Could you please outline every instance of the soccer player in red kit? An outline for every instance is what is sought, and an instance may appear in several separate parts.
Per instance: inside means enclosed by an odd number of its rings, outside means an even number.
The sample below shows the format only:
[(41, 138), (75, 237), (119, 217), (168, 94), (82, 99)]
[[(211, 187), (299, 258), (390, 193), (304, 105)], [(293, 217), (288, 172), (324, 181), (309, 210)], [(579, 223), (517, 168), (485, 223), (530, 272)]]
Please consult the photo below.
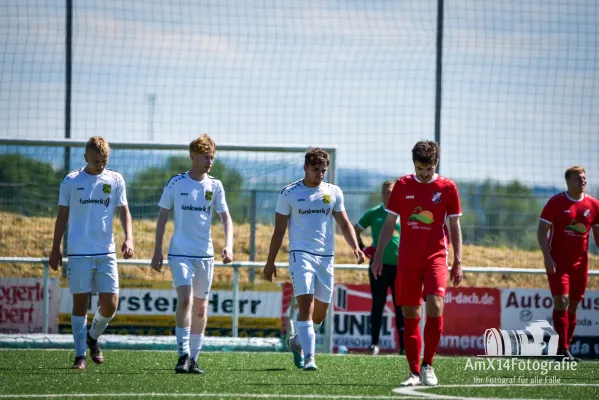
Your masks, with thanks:
[(588, 279), (588, 252), (589, 233), (592, 227), (595, 243), (599, 244), (599, 201), (585, 193), (586, 181), (585, 169), (580, 166), (572, 166), (566, 170), (565, 175), (567, 186), (567, 191), (553, 196), (544, 207), (541, 214), (537, 235), (539, 244), (542, 251), (550, 289), (554, 300), (553, 320), (554, 328), (559, 335), (558, 348), (558, 355), (564, 356), (564, 361), (577, 361), (568, 350), (576, 325), (576, 310), (585, 292)]
[[(405, 351), (411, 373), (406, 381), (402, 382), (401, 386), (413, 386), (423, 384), (433, 386), (439, 384), (433, 368), (433, 359), (438, 347), (443, 327), (444, 298), (448, 280), (448, 243), (450, 237), (454, 251), (454, 258), (450, 276), (455, 287), (462, 281), (461, 263), (462, 253), (462, 239), (459, 218), (462, 212), (457, 188), (454, 182), (435, 173), (440, 152), (438, 144), (432, 141), (419, 141), (411, 151), (416, 173), (397, 179), (386, 207), (387, 215), (380, 236), (372, 267), (374, 277), (380, 276), (382, 269), (382, 253), (392, 234), (398, 214), (401, 226), (401, 239), (399, 244), (396, 285), (397, 305), (402, 306), (404, 317), (404, 339)], [(422, 298), (426, 300), (426, 311), (427, 317), (424, 332), (424, 354), (422, 367), (420, 363), (422, 340), (419, 327)], [(451, 236), (448, 235), (447, 219)]]

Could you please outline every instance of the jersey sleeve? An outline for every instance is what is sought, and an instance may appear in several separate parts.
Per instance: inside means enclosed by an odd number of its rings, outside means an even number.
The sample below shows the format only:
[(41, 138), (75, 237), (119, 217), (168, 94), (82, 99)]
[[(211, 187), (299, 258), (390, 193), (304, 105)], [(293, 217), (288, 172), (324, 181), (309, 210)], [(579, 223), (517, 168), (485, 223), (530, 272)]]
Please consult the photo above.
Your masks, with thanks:
[(174, 182), (169, 181), (165, 187), (164, 187), (162, 195), (158, 204), (159, 207), (170, 210), (172, 209), (174, 202)]
[(62, 182), (60, 186), (59, 193), (59, 198), (58, 205), (61, 206), (70, 206), (71, 189), (70, 180), (68, 177), (65, 177)]
[(554, 199), (550, 199), (544, 207), (542, 211), (540, 216), (540, 220), (541, 220), (552, 225), (553, 225), (553, 221), (555, 216), (555, 201), (552, 200)]
[(595, 202), (595, 216), (592, 222), (592, 225), (595, 226), (599, 226), (599, 200), (595, 199), (594, 204)]
[(403, 186), (401, 182), (397, 181), (393, 188), (390, 196), (385, 208), (386, 211), (393, 214), (398, 215), (400, 214), (400, 201), (402, 186)]
[(449, 217), (457, 217), (462, 215), (462, 211), (460, 201), (458, 190), (456, 185), (452, 182), (450, 193), (449, 201), (447, 207), (447, 213)]
[(224, 213), (229, 211), (228, 206), (226, 202), (225, 191), (221, 181), (218, 181), (215, 193), (215, 203), (216, 211), (219, 213)]
[(290, 215), (291, 213), (291, 206), (289, 200), (288, 194), (284, 191), (279, 194), (279, 195), (277, 199), (276, 209), (276, 213), (283, 215)]
[(360, 218), (358, 222), (358, 226), (363, 230), (371, 226), (372, 222), (372, 218), (373, 214), (372, 210), (368, 210), (368, 211), (364, 213), (364, 215)]
[(128, 204), (126, 194), (126, 187), (124, 179), (122, 176), (119, 176), (118, 179), (117, 191), (116, 196), (117, 194), (116, 204), (118, 207), (122, 207)]
[(345, 211), (344, 201), (344, 197), (341, 189), (337, 187), (336, 190), (337, 196), (336, 194), (336, 199), (335, 204), (333, 210), (337, 212), (341, 212)]

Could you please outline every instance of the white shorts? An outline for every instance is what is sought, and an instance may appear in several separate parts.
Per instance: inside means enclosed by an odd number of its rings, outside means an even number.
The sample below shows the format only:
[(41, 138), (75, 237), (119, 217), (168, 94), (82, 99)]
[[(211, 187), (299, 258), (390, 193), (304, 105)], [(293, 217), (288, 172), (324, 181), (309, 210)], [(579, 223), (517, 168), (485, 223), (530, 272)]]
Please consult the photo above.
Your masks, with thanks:
[(70, 289), (72, 294), (92, 293), (119, 293), (119, 284), (118, 271), (115, 253), (107, 255), (88, 257), (69, 257), (67, 267), (67, 273)]
[(332, 293), (334, 282), (334, 256), (320, 256), (298, 251), (293, 251), (289, 253), (289, 271), (294, 290), (294, 297), (307, 294), (312, 294), (315, 298), (324, 303), (330, 303), (332, 298)]
[(193, 286), (193, 296), (197, 298), (207, 299), (209, 294), (213, 278), (214, 258), (195, 258), (169, 257), (168, 259), (172, 274), (175, 287), (186, 286)]

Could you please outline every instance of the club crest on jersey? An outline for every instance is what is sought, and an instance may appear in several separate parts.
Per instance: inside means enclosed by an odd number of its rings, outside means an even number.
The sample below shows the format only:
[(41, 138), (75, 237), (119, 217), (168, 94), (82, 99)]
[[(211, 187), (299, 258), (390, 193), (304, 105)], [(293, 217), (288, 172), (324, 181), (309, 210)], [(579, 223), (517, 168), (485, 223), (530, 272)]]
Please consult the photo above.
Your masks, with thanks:
[(324, 194), (323, 197), (323, 201), (325, 204), (329, 204), (331, 202), (331, 198), (329, 194)]
[(103, 193), (108, 194), (112, 193), (111, 192), (111, 185), (109, 184), (103, 184)]
[(435, 203), (439, 203), (441, 200), (441, 192), (435, 192), (433, 193), (432, 202)]
[(205, 194), (205, 198), (207, 201), (211, 201), (213, 197), (213, 192), (211, 191), (206, 191)]
[(584, 215), (585, 218), (589, 217), (590, 213), (590, 209), (586, 209), (583, 215)]

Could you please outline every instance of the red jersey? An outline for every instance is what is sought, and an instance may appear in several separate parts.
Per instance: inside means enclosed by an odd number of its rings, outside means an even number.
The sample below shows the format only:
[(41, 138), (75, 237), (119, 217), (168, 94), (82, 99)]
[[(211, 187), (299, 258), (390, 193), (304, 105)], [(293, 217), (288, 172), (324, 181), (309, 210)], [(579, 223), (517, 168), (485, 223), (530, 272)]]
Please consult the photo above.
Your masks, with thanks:
[(594, 198), (585, 194), (581, 200), (571, 199), (565, 191), (551, 198), (542, 211), (540, 219), (552, 225), (551, 227), (549, 240), (550, 254), (558, 266), (569, 266), (586, 265), (588, 261), (588, 245), (589, 233), (592, 226), (599, 225), (599, 202)]
[(398, 265), (403, 264), (408, 267), (420, 267), (424, 265), (435, 264), (447, 265), (447, 259), (449, 248), (446, 218), (450, 216), (460, 216), (462, 212), (457, 188), (454, 182), (444, 177), (440, 176), (428, 183), (420, 183), (414, 175), (408, 175), (397, 180), (386, 207), (386, 211), (400, 216), (401, 234), (398, 256)]

